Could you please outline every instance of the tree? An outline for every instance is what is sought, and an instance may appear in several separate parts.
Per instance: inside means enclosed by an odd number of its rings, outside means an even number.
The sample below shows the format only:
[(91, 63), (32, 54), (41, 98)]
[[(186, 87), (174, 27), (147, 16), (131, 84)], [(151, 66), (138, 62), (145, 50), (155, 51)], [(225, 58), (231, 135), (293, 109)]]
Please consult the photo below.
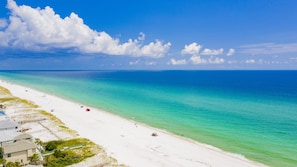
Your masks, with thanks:
[(3, 157), (3, 148), (0, 147), (0, 164), (4, 165), (6, 162), (6, 161)]
[(3, 149), (4, 148), (0, 147), (0, 158), (3, 158)]
[(63, 141), (51, 141), (47, 143), (45, 147), (46, 150), (48, 151), (52, 151), (58, 148), (56, 147), (61, 144)]
[(6, 162), (6, 160), (2, 158), (0, 158), (0, 164), (4, 165)]
[(43, 142), (38, 138), (35, 139), (35, 144), (38, 145), (42, 146), (43, 144)]
[(59, 150), (56, 150), (53, 155), (57, 158), (64, 158), (68, 155), (67, 154)]
[(21, 167), (20, 162), (8, 162), (6, 165), (6, 167)]
[(38, 154), (34, 154), (30, 157), (30, 161), (34, 164), (36, 164), (36, 163), (39, 159), (39, 155)]

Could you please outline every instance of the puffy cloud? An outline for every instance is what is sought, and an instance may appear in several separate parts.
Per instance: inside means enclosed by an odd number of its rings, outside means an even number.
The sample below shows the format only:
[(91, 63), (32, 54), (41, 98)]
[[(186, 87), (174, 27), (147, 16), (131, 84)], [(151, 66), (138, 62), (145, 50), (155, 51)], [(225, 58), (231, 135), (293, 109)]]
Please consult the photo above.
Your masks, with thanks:
[[(189, 59), (189, 61), (193, 64), (199, 65), (200, 64), (221, 64), (225, 63), (225, 60), (223, 58), (215, 57), (222, 54), (224, 50), (223, 48), (217, 49), (218, 50), (212, 49), (214, 50), (206, 48), (200, 53), (202, 46), (197, 44), (195, 41), (194, 43), (187, 45), (185, 45), (184, 49), (180, 52), (183, 54), (188, 54), (192, 56)], [(173, 65), (182, 63), (186, 63), (188, 61), (184, 60), (183, 61), (179, 60), (171, 59), (169, 64), (173, 64)], [(199, 55), (204, 55), (211, 56), (208, 58), (204, 58)]]
[(187, 45), (185, 45), (184, 49), (180, 52), (184, 55), (187, 54), (194, 55), (199, 54), (200, 50), (200, 49), (203, 47), (195, 42), (194, 43)]
[(201, 55), (214, 56), (222, 54), (224, 50), (223, 48), (217, 49), (218, 50), (212, 49), (214, 50), (210, 49), (207, 48), (205, 49), (201, 52)]
[(263, 55), (264, 54), (273, 54), (290, 53), (297, 53), (297, 43), (288, 43), (284, 44), (270, 43), (261, 43), (257, 44), (245, 45), (241, 46), (241, 53), (246, 53), (254, 55), (255, 54)]
[(208, 63), (206, 59), (201, 58), (200, 56), (194, 55), (190, 58), (190, 61), (194, 64), (207, 64)]
[(8, 24), (7, 25), (7, 20), (5, 19), (1, 19), (0, 17), (0, 29), (5, 28)]
[(183, 65), (187, 64), (187, 61), (185, 59), (177, 60), (173, 58), (171, 58), (169, 63), (167, 64), (176, 65)]
[(202, 56), (192, 55), (194, 56), (190, 57), (190, 61), (194, 64), (198, 65), (201, 64), (221, 64), (225, 63), (225, 60), (222, 58), (220, 58), (212, 56), (210, 58), (206, 59), (201, 57)]
[(235, 49), (232, 48), (231, 47), (226, 55), (228, 56), (232, 56), (235, 52)]
[(8, 25), (6, 25), (4, 21), (0, 22), (0, 27), (6, 28), (2, 31), (0, 31), (0, 46), (27, 50), (32, 51), (48, 51), (52, 49), (64, 49), (77, 52), (86, 53), (102, 53), (112, 55), (148, 56), (149, 57), (158, 58), (164, 56), (168, 51), (170, 49), (171, 43), (163, 43), (162, 41), (158, 40), (151, 42), (147, 45), (142, 45), (145, 38), (144, 33), (140, 33), (140, 36), (135, 40), (130, 39), (124, 43), (120, 43), (120, 39), (115, 39), (105, 32), (98, 32), (88, 27), (78, 15), (72, 12), (69, 17), (62, 18), (57, 14), (56, 14), (52, 8), (47, 6), (43, 9), (39, 8), (34, 8), (24, 5), (18, 6), (14, 0), (7, 0), (7, 7), (11, 12)]
[(211, 64), (222, 64), (226, 61), (222, 58), (214, 57), (216, 58), (212, 57), (208, 59), (208, 62)]

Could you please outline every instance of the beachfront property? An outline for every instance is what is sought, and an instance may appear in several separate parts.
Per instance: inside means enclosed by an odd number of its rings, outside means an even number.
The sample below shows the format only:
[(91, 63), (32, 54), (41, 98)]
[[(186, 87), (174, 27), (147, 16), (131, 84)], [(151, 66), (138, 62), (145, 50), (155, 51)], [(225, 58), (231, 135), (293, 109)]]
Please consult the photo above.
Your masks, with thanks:
[(3, 158), (8, 162), (20, 162), (20, 164), (28, 164), (30, 161), (30, 157), (34, 155), (35, 154), (37, 150), (37, 146), (36, 145), (33, 141), (33, 137), (31, 135), (14, 131), (12, 130), (9, 130), (5, 131), (0, 131), (0, 147), (2, 148), (3, 152)]
[(0, 146), (2, 149), (2, 155), (6, 162), (18, 162), (22, 165), (27, 164), (30, 162), (30, 157), (34, 155), (37, 151), (37, 147), (33, 141), (33, 137), (31, 135), (24, 133), (19, 132), (19, 125), (15, 122), (7, 119), (7, 120), (0, 121)]
[(28, 164), (29, 164), (30, 160), (30, 156), (31, 158), (37, 151), (37, 147), (32, 141), (28, 140), (19, 140), (21, 141), (3, 143), (2, 147), (3, 151), (3, 158), (6, 159), (7, 162), (20, 162), (21, 165)]
[(15, 122), (8, 119), (0, 121), (0, 131), (13, 130), (18, 130), (19, 128), (19, 127), (18, 123)]
[(13, 130), (8, 130), (6, 131), (0, 131), (0, 147), (2, 147), (2, 144), (5, 143), (10, 142), (14, 142), (16, 137), (22, 134), (19, 132), (17, 132)]

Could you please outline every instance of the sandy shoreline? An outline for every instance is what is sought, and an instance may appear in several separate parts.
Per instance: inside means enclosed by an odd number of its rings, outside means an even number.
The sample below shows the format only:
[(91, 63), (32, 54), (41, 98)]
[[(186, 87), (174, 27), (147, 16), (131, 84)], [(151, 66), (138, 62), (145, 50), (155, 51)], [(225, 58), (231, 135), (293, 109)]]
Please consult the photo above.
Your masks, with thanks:
[[(28, 88), (4, 81), (0, 81), (0, 85), (10, 90), (13, 95), (33, 102), (38, 105), (43, 109), (51, 113), (64, 122), (67, 127), (76, 131), (80, 137), (88, 138), (105, 149), (107, 153), (117, 159), (119, 163), (134, 167), (152, 167), (167, 166), (174, 167), (185, 166), (189, 167), (206, 166), (239, 166), (243, 167), (262, 166), (265, 165), (250, 161), (238, 155), (225, 152), (211, 146), (188, 140), (154, 128), (129, 120), (120, 117), (91, 107), (91, 111), (86, 112), (85, 107), (82, 108), (83, 104), (76, 103), (54, 96)], [(151, 133), (157, 133), (159, 136), (153, 137)]]

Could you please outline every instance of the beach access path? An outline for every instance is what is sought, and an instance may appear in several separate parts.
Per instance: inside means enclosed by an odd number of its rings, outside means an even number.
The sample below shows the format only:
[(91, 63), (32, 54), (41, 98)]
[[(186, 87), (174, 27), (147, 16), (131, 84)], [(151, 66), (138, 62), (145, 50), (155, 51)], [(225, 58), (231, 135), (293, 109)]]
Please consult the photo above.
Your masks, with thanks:
[[(51, 113), (64, 122), (66, 126), (78, 133), (80, 137), (87, 138), (91, 140), (95, 143), (103, 147), (109, 155), (117, 159), (119, 163), (134, 167), (159, 167), (164, 166), (169, 167), (208, 167), (212, 166), (223, 167), (237, 166), (244, 167), (249, 167), (264, 166), (264, 165), (248, 160), (242, 156), (226, 152), (211, 146), (203, 144), (171, 134), (167, 132), (147, 126), (143, 124), (114, 115), (98, 109), (92, 108), (87, 112), (83, 104), (76, 103), (51, 95), (5, 81), (0, 80), (0, 85), (10, 90), (13, 95), (33, 102), (38, 105), (43, 109)], [(151, 136), (154, 132), (157, 136)]]

